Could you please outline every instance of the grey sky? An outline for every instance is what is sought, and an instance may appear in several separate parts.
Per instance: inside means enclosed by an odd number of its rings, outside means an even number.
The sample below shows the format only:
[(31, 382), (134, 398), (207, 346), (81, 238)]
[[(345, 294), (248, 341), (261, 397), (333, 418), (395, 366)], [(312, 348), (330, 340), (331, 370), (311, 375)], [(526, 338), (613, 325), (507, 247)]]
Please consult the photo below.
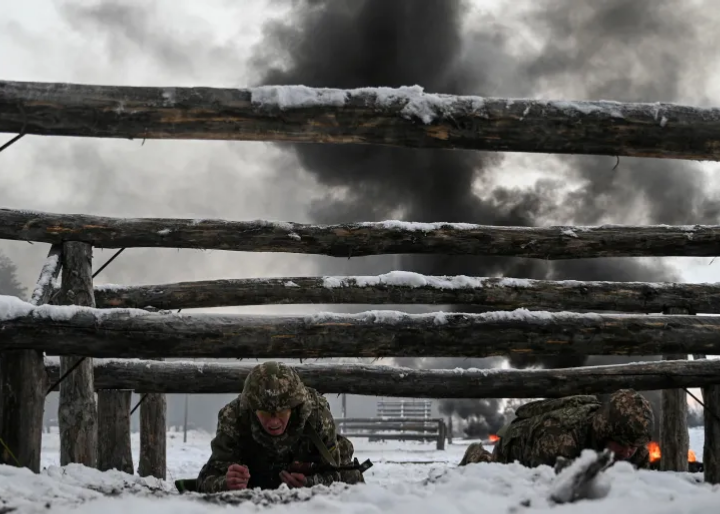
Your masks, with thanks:
[[(295, 155), (267, 143), (180, 141), (132, 141), (28, 136), (0, 154), (0, 206), (54, 212), (136, 217), (153, 216), (308, 221), (312, 202), (322, 198), (330, 191), (302, 170)], [(250, 64), (263, 34), (263, 23), (282, 14), (293, 2), (250, 0), (235, 2), (228, 0), (129, 0), (103, 1), (25, 0), (21, 2), (5, 2), (0, 27), (0, 79), (147, 86), (197, 86), (242, 87), (258, 83)], [(98, 277), (97, 283), (149, 284), (189, 280), (338, 273), (354, 270), (346, 261), (300, 255), (157, 249), (129, 249)], [(699, 38), (687, 60), (697, 63), (679, 81), (678, 103), (720, 104), (715, 10), (707, 8), (705, 17), (697, 20)], [(536, 2), (480, 1), (464, 22), (469, 26), (479, 21), (484, 8), (501, 15), (492, 22), (513, 27), (513, 38), (507, 47), (514, 52), (542, 48), (544, 36)], [(574, 161), (539, 155), (507, 155), (502, 164), (485, 175), (485, 180), (512, 187), (544, 177), (569, 177)], [(0, 241), (0, 249), (18, 264), (21, 281), (29, 287), (36, 280), (48, 245)], [(562, 75), (548, 75), (536, 96), (574, 99), (591, 87), (593, 78), (590, 72), (586, 82), (566, 81)], [(717, 281), (720, 276), (720, 259), (709, 266), (710, 259), (671, 259), (687, 282)], [(518, 89), (508, 69), (495, 62), (492, 95), (501, 96)], [(324, 305), (221, 309), (234, 312), (304, 312), (327, 309)], [(712, 174), (712, 187), (717, 188), (718, 164), (708, 162), (689, 172)], [(665, 80), (662, 53), (648, 64), (648, 74), (657, 69), (657, 81)], [(570, 0), (566, 2), (570, 18), (583, 16), (583, 9)], [(591, 68), (606, 65), (595, 53), (581, 63)], [(684, 6), (713, 5), (715, 0), (684, 0)], [(96, 267), (114, 252), (95, 250)], [(356, 265), (376, 268), (370, 257)], [(667, 34), (667, 38), (684, 38), (683, 34)], [(0, 143), (13, 136), (0, 133)], [(548, 0), (547, 6), (564, 3)], [(485, 65), (478, 55), (478, 67)]]

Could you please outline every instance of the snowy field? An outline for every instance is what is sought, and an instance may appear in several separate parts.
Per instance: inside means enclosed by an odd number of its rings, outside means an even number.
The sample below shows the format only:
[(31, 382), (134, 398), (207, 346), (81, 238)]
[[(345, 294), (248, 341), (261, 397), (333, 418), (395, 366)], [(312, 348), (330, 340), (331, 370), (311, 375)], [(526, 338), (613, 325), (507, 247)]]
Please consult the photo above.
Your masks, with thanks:
[[(683, 514), (716, 512), (720, 503), (720, 488), (703, 484), (701, 474), (634, 471), (630, 466), (619, 463), (603, 474), (598, 481), (595, 493), (600, 498), (571, 504), (557, 505), (549, 501), (550, 495), (561, 488), (565, 472), (557, 478), (550, 468), (527, 469), (517, 465), (478, 464), (462, 468), (456, 467), (469, 441), (457, 440), (444, 451), (436, 451), (433, 443), (397, 442), (373, 443), (360, 439), (354, 441), (358, 460), (370, 458), (375, 465), (365, 475), (367, 484), (355, 486), (335, 485), (331, 488), (317, 487), (310, 490), (248, 491), (222, 494), (220, 498), (207, 498), (202, 495), (177, 495), (172, 482), (176, 478), (194, 478), (208, 456), (211, 434), (191, 431), (185, 444), (181, 433), (168, 432), (168, 480), (145, 479), (117, 472), (102, 473), (75, 465), (59, 468), (59, 443), (57, 433), (43, 434), (43, 471), (40, 475), (0, 465), (0, 514), (46, 513), (159, 514), (184, 514), (226, 512), (228, 508), (249, 512), (300, 514), (335, 512), (344, 514), (385, 512), (423, 514), (484, 513), (528, 513), (552, 511), (582, 513)], [(701, 459), (703, 439), (702, 430), (692, 429), (691, 447)], [(137, 466), (139, 436), (133, 434), (134, 461)]]

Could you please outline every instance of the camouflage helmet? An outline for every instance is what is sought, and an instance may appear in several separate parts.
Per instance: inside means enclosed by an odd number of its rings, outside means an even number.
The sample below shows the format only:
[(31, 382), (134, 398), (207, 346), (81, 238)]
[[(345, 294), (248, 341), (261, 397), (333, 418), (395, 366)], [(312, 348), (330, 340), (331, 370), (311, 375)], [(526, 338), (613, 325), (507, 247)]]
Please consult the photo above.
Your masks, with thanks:
[(654, 421), (654, 415), (649, 402), (637, 392), (631, 389), (621, 389), (612, 394), (608, 402), (604, 403), (593, 418), (593, 429), (597, 438), (603, 441), (614, 441), (619, 444), (638, 447), (646, 445), (651, 439)]
[(296, 371), (291, 366), (278, 362), (270, 361), (255, 366), (248, 375), (245, 381), (241, 396), (241, 403), (254, 411), (261, 410), (271, 412), (276, 412), (287, 409), (292, 409), (305, 402), (308, 394), (307, 390)]

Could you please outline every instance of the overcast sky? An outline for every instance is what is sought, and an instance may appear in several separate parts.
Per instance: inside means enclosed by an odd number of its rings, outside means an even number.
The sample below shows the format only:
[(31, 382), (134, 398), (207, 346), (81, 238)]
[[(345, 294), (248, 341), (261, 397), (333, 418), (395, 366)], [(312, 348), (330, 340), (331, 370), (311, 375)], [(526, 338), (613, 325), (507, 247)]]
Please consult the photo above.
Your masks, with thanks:
[[(83, 213), (111, 216), (252, 219), (310, 222), (313, 203), (326, 197), (332, 190), (303, 169), (296, 155), (262, 142), (136, 141), (27, 136), (0, 154), (0, 203), (1, 207), (64, 213)], [(246, 87), (259, 84), (256, 60), (267, 53), (266, 23), (286, 17), (294, 2), (251, 0), (114, 0), (27, 0), (4, 3), (0, 26), (0, 80), (156, 86)], [(672, 98), (657, 94), (660, 100), (702, 105), (720, 104), (717, 22), (715, 0), (637, 2), (664, 6), (658, 16), (667, 20), (689, 17), (692, 34), (686, 26), (641, 17), (625, 28), (621, 15), (607, 22), (610, 33), (616, 28), (615, 41), (630, 41), (625, 48), (601, 51), (610, 40), (598, 37), (576, 49), (571, 42), (599, 28), (597, 24), (581, 25), (593, 2), (576, 0), (531, 2), (478, 0), (464, 20), (476, 50), (502, 44), (508, 55), (536, 51), (544, 79), (533, 77), (532, 86), (523, 83), (508, 60), (484, 58), (481, 51), (469, 64), (478, 74), (491, 64), (487, 90), (475, 93), (488, 96), (525, 95), (548, 98), (583, 99), (597, 91), (610, 91), (604, 99), (621, 99), (623, 73), (640, 76), (646, 89), (656, 81), (658, 92), (673, 80)], [(363, 268), (379, 273), (395, 270), (396, 259), (333, 259), (299, 255), (160, 249), (128, 249), (97, 278), (97, 283), (145, 284), (207, 279), (354, 273)], [(560, 178), (569, 174), (576, 161), (540, 155), (510, 155), (483, 176), (495, 184), (514, 187), (543, 177)], [(0, 249), (17, 263), (22, 283), (31, 289), (47, 252), (47, 245), (0, 241)], [(720, 278), (720, 259), (667, 259), (687, 282), (716, 281)], [(718, 164), (708, 163), (687, 168), (688, 177), (705, 174), (710, 178), (701, 190), (711, 196), (718, 189)], [(221, 309), (234, 312), (303, 312), (326, 309), (323, 305)], [(611, 207), (603, 220), (644, 224), (644, 216), (618, 218), (628, 209)], [(616, 74), (614, 87), (592, 89), (605, 68)], [(479, 25), (505, 27), (503, 39), (473, 32)], [(575, 66), (572, 76), (550, 72), (562, 53), (565, 66)], [(670, 197), (664, 207), (672, 209), (675, 190), (666, 192), (661, 184), (653, 194), (651, 186), (644, 193)], [(103, 263), (115, 250), (95, 250), (95, 267)], [(538, 16), (540, 5), (551, 7), (552, 15)], [(564, 31), (572, 35), (566, 48), (559, 41)], [(632, 35), (643, 31), (653, 36), (635, 41)], [(634, 184), (629, 180), (623, 194), (632, 197)], [(645, 169), (642, 176), (653, 182), (653, 169)], [(525, 78), (533, 66), (523, 62)], [(544, 50), (556, 53), (552, 63)], [(13, 137), (0, 133), (0, 142)], [(560, 21), (557, 13), (571, 13)]]
[[(0, 155), (0, 206), (66, 213), (78, 212), (114, 216), (216, 217), (239, 220), (261, 218), (279, 220), (308, 221), (308, 205), (327, 191), (302, 170), (295, 158), (270, 144), (254, 142), (145, 141), (61, 138), (28, 136)], [(249, 62), (262, 35), (264, 22), (282, 16), (289, 4), (277, 1), (179, 0), (126, 0), (118, 2), (29, 0), (5, 3), (0, 24), (0, 76), (6, 80), (47, 81), (148, 86), (200, 86), (241, 87), (258, 83)], [(131, 249), (98, 277), (98, 283), (157, 283), (182, 280), (260, 276), (309, 275), (322, 273), (323, 259), (299, 255), (261, 254), (187, 250)], [(47, 249), (46, 245), (0, 241), (0, 249), (17, 262), (23, 284), (33, 284)], [(720, 260), (709, 266), (710, 259), (674, 259), (686, 281), (716, 281), (720, 275)], [(707, 62), (701, 87), (687, 91), (686, 101), (704, 103), (720, 95), (720, 89), (713, 73), (718, 67)], [(554, 172), (544, 156), (519, 156), (504, 165), (531, 164), (523, 170)], [(523, 3), (476, 2), (504, 15), (505, 20), (521, 16)], [(572, 97), (575, 84), (552, 84), (545, 95)], [(697, 48), (695, 53), (713, 59), (711, 39), (707, 48)], [(100, 263), (113, 254), (111, 250), (96, 250), (96, 258)], [(306, 310), (302, 307), (276, 307), (273, 311)], [(333, 271), (342, 273), (343, 264), (333, 261)], [(717, 165), (709, 164), (704, 168), (717, 173)], [(499, 173), (507, 183), (517, 182)]]

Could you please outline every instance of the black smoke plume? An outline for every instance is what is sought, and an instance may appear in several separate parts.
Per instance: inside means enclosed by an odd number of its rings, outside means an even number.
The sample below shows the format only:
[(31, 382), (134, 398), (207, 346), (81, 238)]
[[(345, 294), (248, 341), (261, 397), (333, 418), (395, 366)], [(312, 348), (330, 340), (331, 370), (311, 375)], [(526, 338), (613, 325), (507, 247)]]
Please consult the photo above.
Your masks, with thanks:
[[(702, 17), (697, 7), (668, 0), (556, 0), (534, 4), (508, 3), (501, 19), (473, 12), (468, 2), (448, 0), (314, 0), (296, 1), (290, 18), (267, 26), (256, 63), (263, 84), (346, 88), (421, 84), (427, 92), (492, 96), (536, 96), (627, 101), (676, 101), (682, 97), (683, 77), (691, 76), (693, 49), (699, 38), (697, 26)], [(552, 159), (554, 177), (522, 187), (501, 187), (492, 174), (504, 162), (504, 155), (463, 151), (421, 150), (355, 145), (290, 144), (305, 170), (329, 191), (324, 201), (314, 204), (311, 213), (315, 221), (328, 223), (398, 219), (426, 222), (464, 222), (498, 225), (642, 223), (688, 224), (717, 222), (717, 206), (707, 198), (705, 178), (695, 166), (684, 162), (622, 158), (616, 169), (614, 157), (558, 156)], [(555, 264), (526, 259), (443, 256), (403, 256), (398, 260), (380, 259), (351, 261), (352, 272), (385, 272), (388, 266), (426, 274), (457, 274), (527, 278), (632, 281), (679, 280), (679, 275), (663, 261), (636, 259), (586, 259)], [(497, 400), (443, 402), (441, 409), (465, 417), (475, 414), (483, 417), (487, 432), (493, 432), (503, 421)], [(512, 356), (511, 366), (567, 367), (600, 362), (573, 357), (541, 358)], [(399, 364), (419, 366), (481, 367), (489, 361), (402, 359)], [(540, 44), (518, 49), (523, 36)], [(602, 358), (603, 362), (638, 360)], [(570, 192), (562, 188), (570, 182), (574, 187)]]

